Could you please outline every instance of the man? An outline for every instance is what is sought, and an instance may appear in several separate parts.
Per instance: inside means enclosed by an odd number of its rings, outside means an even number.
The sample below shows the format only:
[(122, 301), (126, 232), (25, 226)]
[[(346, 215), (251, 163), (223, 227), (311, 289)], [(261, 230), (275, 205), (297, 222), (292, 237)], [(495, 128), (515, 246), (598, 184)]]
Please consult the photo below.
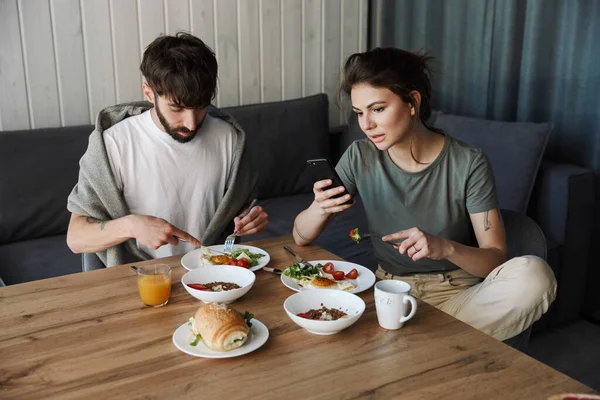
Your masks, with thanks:
[[(240, 236), (263, 232), (268, 224), (267, 215), (260, 206), (254, 207), (246, 217), (240, 218), (244, 208), (256, 195), (256, 178), (245, 147), (245, 133), (229, 115), (208, 107), (216, 92), (217, 63), (213, 52), (199, 39), (185, 32), (172, 36), (160, 36), (146, 48), (140, 68), (144, 77), (143, 92), (149, 102), (137, 102), (113, 106), (100, 111), (86, 152), (80, 162), (79, 181), (68, 198), (68, 208), (72, 214), (67, 235), (67, 244), (74, 253), (96, 253), (106, 267), (139, 260), (163, 257), (188, 252), (201, 244), (210, 245), (224, 241), (228, 232), (234, 231)], [(84, 270), (94, 268), (84, 264)]]

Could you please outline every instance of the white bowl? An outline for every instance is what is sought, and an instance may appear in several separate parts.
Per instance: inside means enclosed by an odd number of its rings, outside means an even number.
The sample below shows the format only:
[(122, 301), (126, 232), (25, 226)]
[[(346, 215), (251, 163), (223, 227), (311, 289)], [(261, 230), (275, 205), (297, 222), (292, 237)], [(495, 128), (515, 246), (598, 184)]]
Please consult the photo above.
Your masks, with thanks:
[[(317, 290), (303, 291), (292, 295), (285, 300), (284, 304), (284, 308), (289, 317), (298, 325), (302, 327), (311, 333), (319, 335), (328, 335), (335, 334), (355, 323), (365, 311), (366, 304), (361, 298), (354, 294), (338, 290), (328, 289), (321, 289)], [(339, 309), (349, 315), (334, 321), (317, 320), (313, 320), (297, 316), (298, 313), (304, 313), (312, 309), (320, 309), (322, 305), (328, 308)]]
[[(254, 284), (256, 278), (255, 273), (245, 268), (234, 266), (207, 266), (190, 271), (183, 275), (181, 281), (186, 291), (196, 298), (206, 303), (213, 303), (217, 302), (230, 303), (247, 293)], [(212, 282), (228, 282), (238, 284), (240, 288), (221, 292), (203, 291), (189, 287), (188, 284), (205, 284)]]

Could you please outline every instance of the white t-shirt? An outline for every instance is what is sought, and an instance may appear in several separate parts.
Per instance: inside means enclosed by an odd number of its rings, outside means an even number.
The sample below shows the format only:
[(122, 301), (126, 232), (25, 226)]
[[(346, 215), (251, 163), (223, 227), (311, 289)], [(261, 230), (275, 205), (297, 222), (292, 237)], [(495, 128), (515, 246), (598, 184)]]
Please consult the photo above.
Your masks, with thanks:
[[(129, 117), (104, 131), (104, 139), (109, 160), (116, 183), (117, 188), (122, 191), (126, 203), (132, 214), (147, 215), (162, 218), (178, 228), (199, 239), (215, 213), (228, 185), (237, 139), (235, 128), (223, 120), (207, 115), (196, 137), (188, 143), (179, 143), (157, 127), (152, 119), (150, 110), (140, 115)], [(177, 246), (165, 245), (156, 250), (150, 249), (138, 242), (137, 247), (154, 258), (164, 257), (187, 252), (194, 249), (193, 245), (180, 241)]]

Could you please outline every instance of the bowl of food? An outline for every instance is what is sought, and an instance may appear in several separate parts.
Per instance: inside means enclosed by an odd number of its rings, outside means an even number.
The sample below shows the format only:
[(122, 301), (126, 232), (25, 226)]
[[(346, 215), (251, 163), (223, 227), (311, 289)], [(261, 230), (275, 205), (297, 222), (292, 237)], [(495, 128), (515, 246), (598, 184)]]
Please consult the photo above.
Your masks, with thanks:
[(248, 292), (255, 282), (255, 274), (250, 270), (233, 266), (208, 266), (190, 271), (183, 275), (181, 281), (186, 291), (194, 297), (206, 303), (230, 303), (236, 300)]
[(313, 290), (309, 291), (304, 291), (296, 293), (287, 298), (284, 303), (284, 308), (289, 317), (297, 324), (311, 333), (319, 335), (328, 335), (335, 334), (352, 325), (358, 320), (365, 310), (366, 304), (361, 298), (354, 294), (342, 291), (330, 289), (325, 289), (317, 291)]

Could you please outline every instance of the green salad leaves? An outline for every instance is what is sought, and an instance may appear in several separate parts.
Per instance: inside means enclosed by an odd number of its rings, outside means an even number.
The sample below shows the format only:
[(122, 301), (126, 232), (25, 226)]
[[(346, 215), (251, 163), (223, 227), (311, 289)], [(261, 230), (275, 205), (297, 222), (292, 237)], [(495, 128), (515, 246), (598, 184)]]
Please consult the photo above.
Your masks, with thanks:
[(245, 321), (249, 328), (250, 327), (252, 326), (252, 324), (250, 321), (254, 316), (253, 314), (247, 311), (243, 312), (245, 313), (240, 313), (242, 317), (243, 317)]
[(192, 343), (189, 344), (192, 346), (197, 346), (198, 344), (202, 339), (201, 335), (197, 333), (196, 338)]
[(322, 264), (318, 264), (312, 267), (307, 265), (303, 267), (297, 263), (287, 267), (283, 272), (283, 274), (291, 278), (298, 280), (315, 276), (319, 276), (322, 268)]
[(251, 266), (255, 266), (259, 264), (259, 259), (265, 256), (262, 254), (254, 253), (247, 249), (236, 249), (230, 253), (231, 257), (236, 259), (242, 254), (244, 254), (249, 260), (249, 262)]

